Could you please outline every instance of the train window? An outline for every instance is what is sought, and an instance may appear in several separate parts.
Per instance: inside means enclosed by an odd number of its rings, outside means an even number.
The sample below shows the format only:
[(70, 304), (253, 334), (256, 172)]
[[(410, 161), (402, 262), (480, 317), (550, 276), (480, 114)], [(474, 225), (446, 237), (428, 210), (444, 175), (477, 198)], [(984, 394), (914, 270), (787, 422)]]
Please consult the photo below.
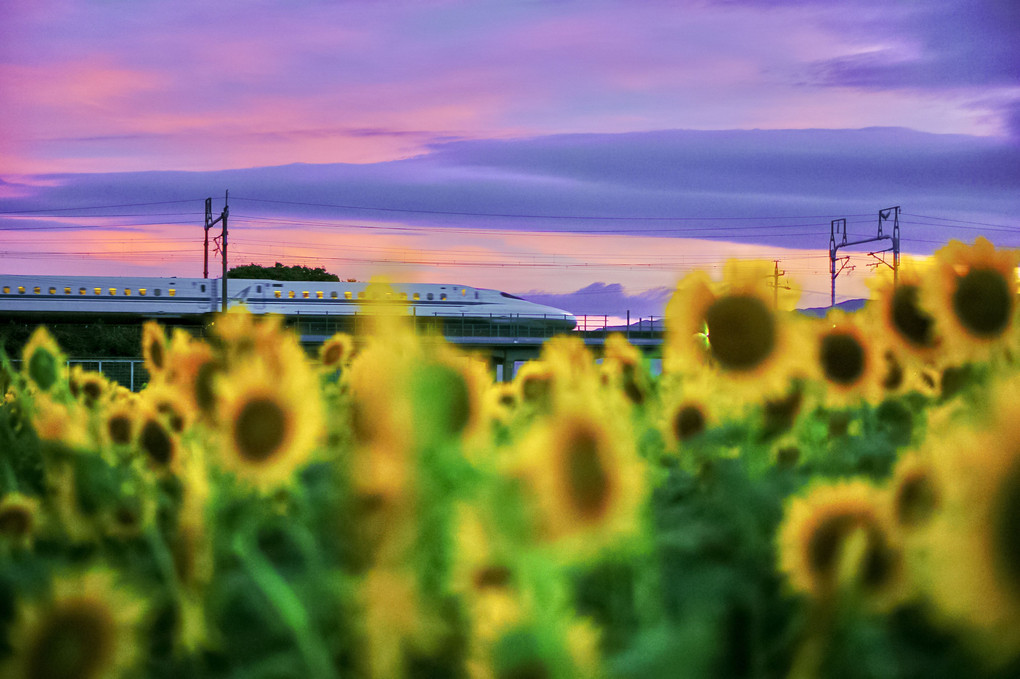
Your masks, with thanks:
[(174, 288), (169, 288), (168, 293), (169, 296), (174, 297), (176, 294), (176, 289)]
[(461, 291), (462, 296), (466, 296), (467, 295), (467, 291), (466, 288), (462, 288)]
[(325, 294), (321, 291), (316, 291), (316, 296), (318, 299), (322, 299), (324, 295)]
[(109, 293), (111, 296), (115, 296), (117, 293), (117, 288), (115, 288), (111, 287), (110, 289), (109, 287)]
[(125, 288), (124, 291), (124, 295), (126, 296), (130, 296), (132, 292), (130, 288)]
[(98, 287), (95, 287), (93, 290), (94, 294), (97, 295), (101, 295), (102, 293), (102, 288)]
[(37, 286), (33, 288), (33, 292), (36, 294), (40, 294), (41, 292), (41, 288), (38, 286)]
[(307, 291), (303, 291), (302, 296), (302, 298), (309, 298), (309, 292)]
[(79, 293), (80, 295), (84, 295), (87, 294), (87, 289), (84, 287), (80, 287), (79, 289)]
[(336, 291), (332, 291), (331, 294), (331, 298), (333, 299), (337, 299), (338, 295)]
[(50, 287), (48, 292), (52, 295), (55, 294), (56, 294), (56, 288), (54, 287)]
[(421, 297), (419, 292), (414, 292), (412, 296), (412, 299), (416, 301), (420, 300)]
[(65, 287), (64, 289), (64, 293), (65, 295), (69, 295), (72, 294), (72, 289), (69, 287)]
[(434, 297), (433, 293), (429, 292), (431, 293), (427, 293), (427, 300), (433, 300), (434, 298)]
[(3, 293), (5, 294), (9, 294), (10, 292), (10, 287), (8, 286), (4, 286), (3, 289)]
[(256, 288), (257, 293), (261, 293), (262, 291), (262, 287), (261, 285), (257, 285)]
[(405, 292), (400, 292), (399, 294), (399, 298), (402, 300), (406, 300), (407, 298), (407, 293)]
[(18, 292), (22, 294), (25, 293), (25, 287), (23, 286), (19, 286), (18, 288)]
[(288, 292), (288, 298), (294, 298), (295, 296), (295, 291), (291, 290), (289, 291)]
[(139, 288), (139, 295), (144, 296), (146, 296), (147, 292), (147, 288)]
[(477, 291), (474, 292), (474, 297), (475, 299), (479, 299), (479, 292)]
[(345, 291), (344, 294), (344, 298), (348, 300), (352, 299), (353, 295), (351, 291)]
[(443, 301), (447, 300), (447, 296), (445, 293), (441, 293), (443, 294), (440, 294), (440, 300)]
[(205, 284), (201, 284), (200, 289), (201, 292), (205, 292), (206, 290), (206, 286)]
[(157, 289), (154, 289), (154, 295), (157, 296), (161, 296), (162, 292), (161, 289)]
[(282, 296), (282, 291), (280, 290), (275, 290), (274, 292), (275, 298), (281, 298)]

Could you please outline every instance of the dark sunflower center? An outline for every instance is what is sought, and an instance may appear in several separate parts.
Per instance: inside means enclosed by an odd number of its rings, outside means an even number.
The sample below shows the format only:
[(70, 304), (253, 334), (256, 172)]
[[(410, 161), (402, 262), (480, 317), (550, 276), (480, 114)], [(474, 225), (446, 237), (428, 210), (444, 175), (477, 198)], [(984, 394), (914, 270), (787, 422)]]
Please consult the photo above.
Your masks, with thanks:
[(681, 441), (685, 441), (703, 432), (706, 424), (704, 416), (700, 408), (694, 405), (685, 405), (678, 410), (674, 418), (674, 433), (677, 439)]
[(897, 521), (901, 526), (914, 527), (922, 525), (930, 519), (936, 507), (937, 499), (935, 489), (930, 478), (927, 474), (922, 473), (908, 476), (896, 490), (894, 497), (894, 510)]
[(896, 331), (914, 345), (922, 347), (929, 347), (934, 345), (934, 335), (933, 331), (934, 319), (920, 308), (919, 303), (920, 288), (915, 285), (901, 285), (893, 292), (891, 308), (891, 321)]
[(171, 462), (173, 455), (173, 443), (169, 434), (163, 426), (156, 420), (148, 420), (143, 427), (140, 434), (139, 443), (142, 449), (150, 460), (159, 466), (166, 466)]
[(828, 380), (842, 385), (849, 385), (860, 379), (865, 369), (865, 356), (863, 348), (860, 343), (853, 335), (846, 333), (833, 333), (825, 336), (821, 341), (820, 358), (824, 373)]
[(474, 575), (474, 585), (476, 589), (481, 590), (488, 588), (502, 588), (507, 586), (511, 579), (512, 573), (508, 567), (501, 565), (491, 565), (486, 567), (478, 569)]
[(899, 389), (902, 386), (904, 378), (904, 372), (900, 363), (896, 357), (891, 351), (887, 351), (884, 356), (886, 367), (886, 372), (882, 380), (882, 384), (884, 388), (891, 391)]
[(332, 366), (339, 364), (343, 356), (343, 350), (339, 345), (333, 344), (324, 352), (323, 361), (325, 365)]
[(776, 342), (775, 321), (772, 313), (762, 301), (753, 296), (737, 295), (723, 297), (712, 304), (705, 315), (711, 352), (714, 358), (727, 370), (752, 370), (766, 360), (772, 353)]
[(162, 370), (164, 366), (164, 357), (165, 357), (162, 343), (157, 339), (150, 340), (149, 349), (150, 358), (154, 368), (158, 370)]
[(26, 650), (26, 670), (25, 677), (33, 679), (91, 679), (102, 675), (109, 667), (112, 657), (115, 629), (109, 613), (92, 603), (84, 602), (55, 612), (43, 625)]
[(1011, 470), (1001, 480), (998, 492), (994, 523), (992, 527), (1000, 571), (1003, 573), (1015, 593), (1020, 594), (1020, 534), (1017, 529), (1020, 524), (1020, 462), (1016, 462)]
[(102, 386), (97, 381), (91, 380), (85, 382), (82, 388), (85, 398), (85, 402), (90, 405), (95, 403), (100, 397), (102, 393)]
[(42, 390), (47, 390), (56, 382), (57, 376), (57, 365), (56, 360), (52, 353), (44, 348), (38, 346), (32, 354), (29, 361), (29, 374)]
[(116, 415), (107, 421), (107, 428), (111, 441), (121, 445), (129, 443), (131, 438), (131, 419), (125, 415)]
[(1002, 333), (1008, 325), (1013, 312), (1013, 296), (1009, 284), (1000, 272), (990, 269), (973, 269), (958, 279), (957, 286), (952, 299), (954, 313), (968, 331), (982, 338), (994, 337)]
[(548, 395), (550, 391), (550, 382), (548, 377), (533, 375), (525, 378), (522, 385), (522, 396), (525, 402), (532, 403), (538, 402), (544, 400)]
[(828, 517), (816, 528), (809, 538), (807, 548), (808, 565), (812, 573), (821, 580), (827, 582), (835, 575), (835, 570), (842, 546), (845, 539), (850, 532), (858, 523), (857, 517), (842, 515)]
[(464, 431), (471, 419), (473, 408), (471, 395), (465, 378), (455, 370), (447, 369), (442, 382), (446, 399), (445, 420), (447, 424), (447, 435), (454, 436)]
[(584, 518), (594, 519), (602, 515), (608, 505), (611, 488), (609, 476), (605, 468), (599, 446), (599, 442), (591, 432), (582, 430), (574, 433), (567, 445), (565, 464), (567, 490), (571, 503)]
[(895, 574), (897, 554), (889, 545), (883, 533), (877, 526), (872, 525), (868, 527), (866, 550), (861, 563), (860, 582), (866, 590), (879, 590), (887, 586)]
[(179, 433), (183, 431), (185, 423), (184, 418), (173, 403), (165, 402), (161, 402), (157, 407), (158, 412), (166, 417), (168, 423), (173, 431)]
[(5, 535), (13, 537), (21, 537), (30, 533), (32, 525), (32, 516), (31, 512), (28, 508), (20, 506), (10, 506), (0, 511), (0, 535)]
[(215, 404), (215, 395), (213, 384), (218, 369), (214, 361), (207, 361), (198, 369), (195, 380), (194, 387), (195, 401), (199, 408), (205, 412), (212, 412)]
[(245, 403), (237, 417), (234, 428), (236, 445), (240, 455), (246, 462), (259, 463), (271, 459), (284, 442), (287, 432), (287, 416), (278, 403), (268, 398), (258, 398)]

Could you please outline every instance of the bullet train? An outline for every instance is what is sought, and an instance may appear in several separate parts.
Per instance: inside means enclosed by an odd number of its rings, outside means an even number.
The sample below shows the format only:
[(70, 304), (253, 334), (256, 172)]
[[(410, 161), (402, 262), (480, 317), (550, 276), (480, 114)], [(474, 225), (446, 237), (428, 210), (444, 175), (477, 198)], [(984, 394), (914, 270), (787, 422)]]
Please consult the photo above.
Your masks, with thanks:
[[(228, 308), (242, 304), (254, 314), (278, 314), (288, 317), (337, 319), (371, 312), (374, 305), (396, 304), (409, 315), (426, 318), (471, 320), (481, 323), (525, 325), (546, 330), (572, 330), (576, 324), (575, 316), (563, 310), (530, 302), (505, 292), (452, 284), (392, 284), (387, 292), (363, 282), (327, 282), (279, 281), (259, 279), (227, 279)], [(221, 310), (222, 279), (187, 278), (0, 275), (0, 317), (71, 320), (106, 319), (168, 319), (199, 322), (206, 316)]]

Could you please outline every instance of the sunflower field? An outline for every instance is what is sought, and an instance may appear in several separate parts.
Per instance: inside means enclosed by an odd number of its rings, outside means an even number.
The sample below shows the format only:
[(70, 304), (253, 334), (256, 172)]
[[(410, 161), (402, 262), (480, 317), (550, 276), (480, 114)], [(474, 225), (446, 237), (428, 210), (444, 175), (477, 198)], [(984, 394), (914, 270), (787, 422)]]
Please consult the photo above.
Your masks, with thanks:
[(416, 334), (401, 308), (379, 311), (364, 336), (335, 335), (311, 357), (281, 321), (237, 310), (218, 316), (203, 338), (147, 322), (140, 347), (151, 382), (137, 394), (68, 363), (46, 328), (37, 329), (20, 357), (0, 357), (0, 676), (30, 679), (119, 677), (330, 678), (452, 677), (506, 679), (589, 677), (1020, 677), (1020, 330), (1017, 326), (1017, 267), (1020, 255), (980, 239), (969, 245), (956, 242), (873, 283), (871, 300), (861, 312), (814, 318), (792, 312), (794, 292), (775, 305), (770, 263), (730, 262), (719, 281), (699, 271), (682, 278), (668, 306), (661, 375), (650, 373), (647, 359), (621, 335), (609, 336), (598, 360), (580, 337), (555, 337), (507, 383), (494, 382), (489, 364), (434, 337)]

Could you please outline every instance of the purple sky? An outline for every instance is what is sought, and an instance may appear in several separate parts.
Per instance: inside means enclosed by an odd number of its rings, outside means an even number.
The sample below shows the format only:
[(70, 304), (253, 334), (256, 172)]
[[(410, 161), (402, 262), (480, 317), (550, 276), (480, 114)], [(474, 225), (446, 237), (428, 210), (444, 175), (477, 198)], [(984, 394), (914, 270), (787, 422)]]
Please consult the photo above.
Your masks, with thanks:
[[(903, 251), (926, 255), (951, 238), (986, 236), (1002, 246), (1020, 246), (1020, 6), (1015, 0), (582, 1), (496, 0), (470, 2), (341, 0), (163, 1), (7, 0), (0, 9), (0, 225), (4, 272), (201, 275), (202, 201), (212, 195), (217, 213), (231, 190), (230, 248), (232, 263), (302, 263), (360, 279), (381, 271), (397, 279), (453, 282), (538, 294), (573, 311), (637, 316), (660, 313), (665, 292), (691, 267), (717, 269), (728, 256), (772, 258), (805, 289), (802, 307), (828, 303), (828, 222), (846, 216), (852, 235), (874, 235), (878, 209), (901, 204)], [(862, 296), (873, 259), (862, 253), (838, 284), (839, 298)]]

